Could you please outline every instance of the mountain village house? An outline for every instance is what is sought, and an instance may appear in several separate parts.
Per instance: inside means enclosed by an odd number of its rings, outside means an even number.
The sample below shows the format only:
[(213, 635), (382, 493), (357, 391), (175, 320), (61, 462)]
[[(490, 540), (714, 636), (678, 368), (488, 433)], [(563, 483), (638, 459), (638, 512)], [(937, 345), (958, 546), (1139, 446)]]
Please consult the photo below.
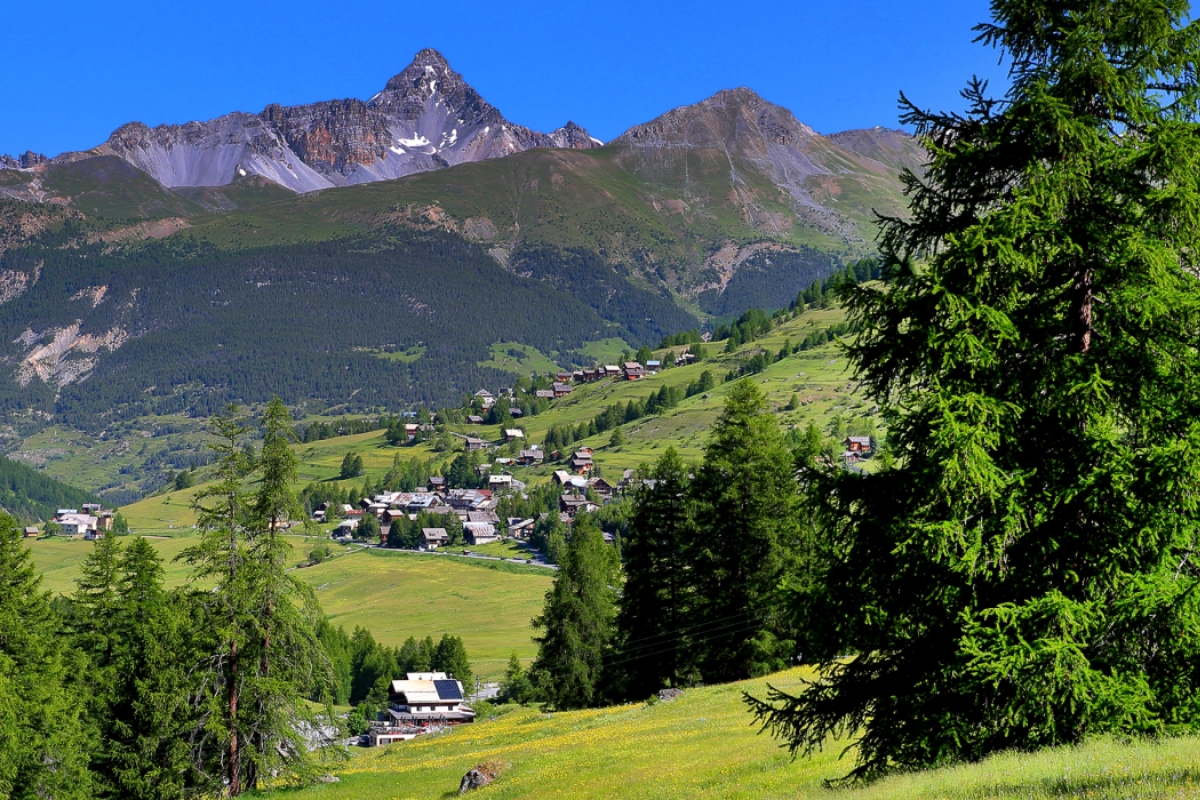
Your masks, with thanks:
[(389, 706), (379, 721), (372, 723), (368, 736), (371, 745), (376, 746), (404, 740), (455, 725), (474, 722), (476, 712), (464, 703), (463, 687), (461, 682), (442, 672), (407, 673), (405, 680), (392, 680), (389, 691)]

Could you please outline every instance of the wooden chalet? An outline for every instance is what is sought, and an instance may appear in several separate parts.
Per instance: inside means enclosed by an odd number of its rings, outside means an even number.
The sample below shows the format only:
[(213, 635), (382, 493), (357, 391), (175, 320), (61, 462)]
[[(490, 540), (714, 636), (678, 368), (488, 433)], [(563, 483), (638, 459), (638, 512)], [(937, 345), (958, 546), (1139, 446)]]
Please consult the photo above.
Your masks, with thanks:
[(860, 436), (849, 436), (844, 440), (844, 444), (846, 451), (862, 455), (869, 454), (872, 450), (870, 437)]
[(424, 673), (407, 673), (406, 680), (393, 680), (389, 688), (389, 706), (379, 721), (372, 723), (368, 736), (371, 746), (378, 746), (413, 738), (418, 735), (443, 729), (449, 726), (473, 722), (476, 713), (465, 704), (462, 683), (441, 672)]
[(524, 466), (537, 466), (542, 464), (544, 460), (544, 451), (540, 449), (536, 449), (520, 450), (518, 457), (517, 462)]

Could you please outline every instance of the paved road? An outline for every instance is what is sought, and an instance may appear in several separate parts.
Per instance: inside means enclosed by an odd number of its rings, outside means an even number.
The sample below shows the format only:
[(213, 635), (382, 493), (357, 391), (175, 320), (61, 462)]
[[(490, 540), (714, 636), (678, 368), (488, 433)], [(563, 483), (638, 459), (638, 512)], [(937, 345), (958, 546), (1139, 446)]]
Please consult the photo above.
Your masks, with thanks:
[[(402, 552), (412, 552), (434, 556), (443, 556), (461, 558), (471, 558), (483, 560), (489, 560), (529, 565), (557, 570), (558, 566), (545, 561), (541, 557), (536, 551), (530, 550), (530, 558), (507, 558), (482, 554), (470, 551), (469, 547), (453, 550), (441, 549), (431, 552), (406, 550)], [(379, 545), (367, 545), (383, 549), (390, 549)]]

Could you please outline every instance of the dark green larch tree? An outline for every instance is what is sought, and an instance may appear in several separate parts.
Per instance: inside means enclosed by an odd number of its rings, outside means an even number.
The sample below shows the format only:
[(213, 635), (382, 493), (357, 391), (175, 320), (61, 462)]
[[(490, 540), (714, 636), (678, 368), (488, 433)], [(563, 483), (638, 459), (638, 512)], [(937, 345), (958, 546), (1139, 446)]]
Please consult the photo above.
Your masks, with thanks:
[(707, 682), (725, 682), (761, 674), (787, 666), (795, 652), (795, 644), (779, 590), (784, 577), (802, 564), (805, 551), (801, 527), (798, 520), (799, 497), (792, 457), (761, 390), (751, 379), (743, 379), (732, 387), (705, 451), (705, 456), (690, 487), (695, 506), (695, 531), (692, 544), (685, 550), (695, 594), (688, 606), (687, 625), (701, 676)]
[(245, 754), (248, 739), (242, 701), (248, 674), (254, 662), (245, 663), (256, 621), (251, 618), (253, 586), (246, 573), (248, 511), (244, 483), (250, 472), (249, 460), (242, 446), (249, 430), (238, 407), (232, 405), (210, 422), (214, 440), (209, 446), (217, 457), (215, 479), (193, 497), (199, 534), (197, 542), (182, 551), (178, 558), (192, 566), (192, 582), (211, 590), (200, 589), (195, 593), (204, 630), (197, 632), (202, 655), (193, 672), (196, 684), (192, 692), (197, 725), (188, 737), (194, 767), (211, 789), (231, 798), (241, 795), (249, 759)]
[(209, 592), (199, 594), (210, 649), (197, 670), (201, 728), (191, 737), (197, 748), (196, 761), (228, 797), (256, 787), (266, 775), (278, 783), (302, 782), (314, 777), (318, 768), (310, 754), (310, 744), (319, 743), (332, 715), (318, 716), (306, 698), (326, 695), (334, 683), (332, 667), (318, 637), (321, 614), (310, 588), (287, 570), (290, 548), (281, 536), (285, 521), (301, 513), (292, 488), (297, 464), (288, 444), (294, 427), (285, 406), (277, 400), (270, 403), (262, 421), (263, 451), (249, 459), (245, 445), (249, 429), (235, 406), (212, 422), (218, 459), (217, 480), (198, 493), (194, 502), (199, 516), (200, 540), (180, 555), (193, 566), (192, 579), (213, 585)]
[[(290, 445), (295, 441), (293, 419), (283, 401), (276, 397), (267, 406), (260, 421), (262, 447), (255, 461), (257, 483), (248, 507), (246, 576), (253, 593), (246, 598), (255, 625), (251, 642), (257, 653), (256, 669), (247, 685), (247, 700), (255, 703), (251, 726), (246, 788), (255, 789), (264, 776), (295, 781), (312, 777), (315, 766), (307, 755), (312, 746), (323, 742), (318, 732), (330, 726), (333, 712), (327, 705), (323, 722), (304, 700), (313, 692), (325, 700), (333, 684), (332, 665), (317, 636), (323, 616), (311, 587), (289, 571), (292, 548), (283, 536), (288, 524), (304, 515), (293, 488), (298, 478), (299, 460)], [(375, 535), (378, 542), (378, 525), (375, 521)]]
[(664, 688), (690, 683), (692, 661), (683, 628), (692, 597), (691, 579), (686, 550), (695, 536), (688, 468), (674, 447), (669, 447), (652, 467), (638, 470), (629, 529), (623, 543), (625, 579), (618, 604), (617, 635), (609, 665), (614, 694), (631, 699), (645, 698)]
[(604, 659), (612, 638), (615, 612), (614, 561), (599, 529), (586, 515), (580, 515), (575, 522), (552, 587), (547, 593), (544, 613), (533, 621), (540, 634), (536, 639), (539, 653), (530, 671), (539, 697), (555, 709), (582, 708), (598, 704), (603, 690)]
[(1200, 144), (1196, 66), (1200, 58), (1200, 33), (1187, 0), (992, 0), (993, 22), (978, 26), (979, 38), (1010, 58), (1011, 87), (997, 99), (977, 80), (968, 86), (964, 114), (931, 114), (908, 104), (905, 122), (915, 126), (930, 152), (926, 173), (905, 177), (912, 215), (885, 221), (880, 242), (890, 286), (864, 285), (849, 292), (851, 318), (862, 330), (849, 351), (864, 389), (888, 419), (893, 465), (871, 476), (827, 475), (812, 482), (814, 502), (824, 503), (825, 589), (809, 599), (834, 626), (823, 645), (822, 679), (798, 697), (777, 693), (753, 705), (762, 720), (800, 751), (818, 749), (833, 733), (856, 737), (856, 777), (1062, 743), (1105, 732), (1129, 734), (1195, 730), (1200, 721), (1200, 567), (1195, 557), (1200, 526)]

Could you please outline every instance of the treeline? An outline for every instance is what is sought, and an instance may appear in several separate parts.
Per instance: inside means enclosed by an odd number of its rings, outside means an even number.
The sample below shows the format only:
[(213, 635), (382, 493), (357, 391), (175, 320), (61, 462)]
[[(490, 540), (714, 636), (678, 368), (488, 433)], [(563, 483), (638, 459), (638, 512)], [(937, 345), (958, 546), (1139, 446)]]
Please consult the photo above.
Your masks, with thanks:
[(388, 422), (395, 424), (394, 420), (382, 421), (377, 417), (347, 418), (343, 417), (335, 422), (329, 422), (320, 420), (296, 425), (295, 434), (298, 440), (305, 443), (309, 443), (342, 436), (365, 433), (388, 427)]
[(624, 404), (612, 404), (596, 415), (592, 420), (575, 425), (551, 425), (544, 438), (544, 448), (548, 451), (560, 450), (574, 442), (592, 436), (598, 435), (628, 423), (672, 409), (686, 396), (692, 396), (684, 389), (664, 384), (658, 391), (644, 399), (632, 399)]
[(782, 298), (792, 297), (802, 288), (821, 281), (839, 269), (837, 256), (801, 246), (797, 251), (769, 251), (757, 253), (744, 261), (721, 291), (714, 289), (701, 293), (697, 299), (703, 311), (717, 317), (730, 316), (748, 308), (776, 309)]
[(582, 514), (561, 546), (560, 568), (538, 624), (539, 653), (528, 674), (511, 664), (505, 691), (509, 699), (538, 700), (562, 709), (644, 698), (665, 687), (729, 681), (778, 670), (794, 662), (804, 647), (802, 630), (788, 606), (787, 582), (803, 581), (810, 570), (812, 535), (800, 514), (796, 455), (788, 448), (760, 390), (747, 380), (733, 387), (700, 464), (691, 468), (670, 447), (655, 465), (640, 471), (622, 540), (623, 576), (613, 548), (606, 547), (597, 521)]
[(50, 519), (59, 508), (79, 508), (82, 504), (100, 502), (95, 495), (61, 482), (42, 474), (28, 465), (0, 456), (0, 508), (24, 521), (42, 521)]
[(779, 350), (774, 353), (761, 349), (740, 363), (736, 368), (729, 371), (725, 377), (726, 381), (736, 380), (736, 378), (757, 374), (772, 364), (796, 353), (819, 347), (840, 337), (855, 332), (855, 326), (847, 322), (840, 322), (810, 333), (799, 343), (793, 344), (790, 339), (786, 340)]
[(815, 282), (799, 293), (789, 307), (792, 310), (811, 308), (824, 308), (838, 299), (841, 288), (884, 278), (879, 258), (869, 257), (848, 264), (822, 281)]

